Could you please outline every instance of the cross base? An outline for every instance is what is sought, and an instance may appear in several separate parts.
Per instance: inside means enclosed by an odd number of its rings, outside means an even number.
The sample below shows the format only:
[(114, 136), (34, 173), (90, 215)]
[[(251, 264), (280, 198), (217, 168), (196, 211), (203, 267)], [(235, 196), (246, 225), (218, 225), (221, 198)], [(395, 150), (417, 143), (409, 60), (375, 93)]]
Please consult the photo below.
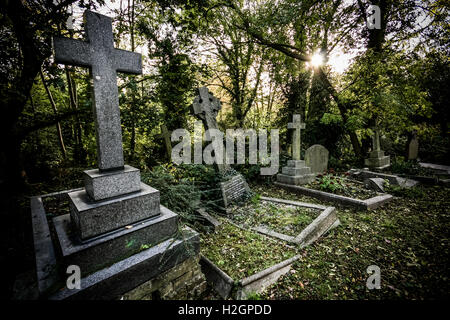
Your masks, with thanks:
[(309, 183), (314, 180), (315, 176), (311, 171), (310, 167), (307, 167), (304, 160), (288, 160), (288, 165), (282, 168), (282, 173), (277, 175), (277, 181), (282, 183), (294, 185), (300, 185)]
[(139, 191), (141, 187), (140, 177), (140, 173), (139, 169), (126, 165), (125, 165), (123, 169), (105, 172), (101, 172), (99, 169), (87, 170), (83, 172), (86, 191), (88, 193), (89, 197), (96, 201), (102, 200)]

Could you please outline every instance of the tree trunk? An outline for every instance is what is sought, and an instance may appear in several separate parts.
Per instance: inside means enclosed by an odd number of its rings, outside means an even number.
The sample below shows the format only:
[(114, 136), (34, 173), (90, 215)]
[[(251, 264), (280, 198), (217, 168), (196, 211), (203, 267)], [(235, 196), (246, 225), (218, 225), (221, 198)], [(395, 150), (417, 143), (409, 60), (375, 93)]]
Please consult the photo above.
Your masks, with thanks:
[[(45, 79), (42, 70), (40, 70), (40, 76), (43, 84), (46, 91), (55, 115), (55, 117), (58, 113), (58, 111), (52, 95), (45, 81)], [(56, 125), (58, 139), (61, 151), (62, 154), (65, 159), (66, 157), (66, 151), (62, 134), (61, 126), (59, 120)]]

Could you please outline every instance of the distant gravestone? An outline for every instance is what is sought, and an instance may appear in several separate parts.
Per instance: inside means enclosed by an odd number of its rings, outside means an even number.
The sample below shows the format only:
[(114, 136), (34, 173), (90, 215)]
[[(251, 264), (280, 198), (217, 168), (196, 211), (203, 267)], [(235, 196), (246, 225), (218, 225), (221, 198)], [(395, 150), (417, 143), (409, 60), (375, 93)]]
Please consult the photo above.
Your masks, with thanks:
[(418, 158), (418, 153), (419, 145), (418, 138), (416, 134), (413, 134), (413, 136), (409, 144), (408, 149), (408, 160), (414, 160)]
[(305, 160), (301, 160), (301, 130), (306, 128), (305, 123), (302, 122), (300, 114), (294, 114), (292, 122), (288, 123), (288, 129), (294, 129), (292, 137), (292, 160), (288, 160), (287, 164), (288, 165), (282, 168), (282, 173), (277, 174), (277, 181), (281, 183), (295, 185), (306, 184), (310, 182), (316, 178), (309, 167), (305, 165)]
[(305, 155), (306, 166), (310, 167), (312, 173), (321, 173), (327, 170), (329, 156), (329, 152), (326, 148), (321, 145), (316, 144), (312, 146), (306, 150)]
[[(193, 107), (194, 115), (202, 121), (206, 130), (213, 129), (218, 129), (218, 125), (216, 119), (217, 115), (221, 108), (221, 102), (209, 91), (207, 87), (202, 87), (198, 89), (198, 96), (194, 99), (192, 107)], [(244, 200), (247, 195), (250, 191), (249, 187), (243, 176), (239, 174), (234, 174), (219, 184), (220, 186), (224, 207), (220, 207), (219, 210), (227, 211), (226, 208), (232, 204)], [(219, 174), (225, 175), (230, 171), (230, 166), (226, 163), (216, 164), (216, 168)]]

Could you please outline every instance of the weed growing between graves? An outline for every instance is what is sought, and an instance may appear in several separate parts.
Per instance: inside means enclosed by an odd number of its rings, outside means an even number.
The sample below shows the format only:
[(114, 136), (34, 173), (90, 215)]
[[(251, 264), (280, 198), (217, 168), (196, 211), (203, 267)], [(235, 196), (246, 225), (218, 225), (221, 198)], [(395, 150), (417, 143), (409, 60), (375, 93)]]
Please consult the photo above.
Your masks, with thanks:
[[(291, 272), (283, 277), (260, 296), (266, 299), (421, 299), (448, 298), (450, 293), (449, 278), (449, 242), (448, 237), (450, 226), (450, 188), (421, 186), (406, 191), (384, 206), (372, 211), (361, 211), (338, 206), (338, 216), (342, 225), (332, 230), (313, 244), (299, 251), (301, 258), (293, 264)], [(256, 185), (251, 188), (268, 196), (301, 201), (319, 203), (317, 199), (299, 195), (274, 187)], [(378, 265), (381, 270), (381, 290), (368, 290), (365, 284), (369, 275), (366, 270), (369, 265)]]
[(433, 177), (438, 175), (434, 171), (428, 168), (424, 168), (419, 165), (418, 161), (414, 160), (405, 160), (404, 157), (398, 156), (394, 158), (388, 171), (394, 174), (403, 174), (410, 175), (425, 176), (429, 176)]
[(241, 229), (231, 224), (222, 218), (222, 227), (218, 232), (211, 234), (201, 234), (201, 253), (215, 264), (231, 277), (235, 280), (245, 278), (292, 257), (296, 254), (294, 250), (279, 242), (260, 235), (256, 233)]
[(234, 206), (230, 208), (231, 214), (230, 218), (235, 222), (246, 227), (252, 227), (265, 226), (274, 231), (291, 236), (297, 236), (305, 228), (320, 214), (320, 210), (316, 210), (308, 208), (261, 200), (257, 200), (258, 196), (254, 196), (251, 201), (248, 202), (241, 206)]
[(377, 196), (376, 192), (365, 188), (361, 182), (350, 179), (349, 180), (345, 174), (337, 174), (333, 172), (330, 172), (326, 174), (319, 174), (314, 181), (304, 186), (306, 187), (335, 194), (359, 199), (364, 200)]

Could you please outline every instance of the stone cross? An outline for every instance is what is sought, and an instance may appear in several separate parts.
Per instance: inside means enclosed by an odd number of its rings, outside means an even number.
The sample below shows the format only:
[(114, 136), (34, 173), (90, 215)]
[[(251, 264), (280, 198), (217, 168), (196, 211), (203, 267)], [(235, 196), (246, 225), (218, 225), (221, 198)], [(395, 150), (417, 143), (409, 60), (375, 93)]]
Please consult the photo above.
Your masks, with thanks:
[[(221, 108), (221, 104), (220, 100), (215, 97), (209, 91), (207, 87), (198, 88), (198, 96), (194, 99), (193, 104), (193, 111), (195, 115), (204, 123), (205, 130), (214, 129), (218, 129), (218, 125), (216, 119), (217, 115)], [(224, 163), (222, 164), (217, 164), (217, 168), (221, 173), (229, 169), (229, 166)]]
[(373, 151), (380, 151), (381, 149), (380, 144), (379, 131), (376, 127), (374, 130), (374, 134), (372, 138), (373, 144)]
[(221, 104), (220, 100), (215, 97), (209, 91), (207, 87), (202, 87), (198, 89), (198, 96), (194, 99), (193, 106), (194, 114), (204, 122), (205, 130), (212, 129), (218, 129), (218, 125), (216, 119), (217, 115), (221, 108)]
[(93, 77), (94, 111), (98, 156), (98, 164), (100, 171), (107, 171), (125, 167), (124, 166), (121, 126), (116, 71), (127, 73), (142, 74), (141, 54), (114, 48), (114, 42), (112, 30), (112, 19), (106, 16), (86, 10), (84, 14), (87, 41), (76, 40), (68, 38), (58, 37), (54, 38), (53, 43), (56, 63), (60, 63), (90, 68)]
[(288, 129), (294, 129), (294, 131), (292, 139), (292, 159), (295, 160), (301, 160), (301, 155), (300, 151), (301, 145), (301, 130), (306, 128), (305, 127), (305, 123), (301, 123), (301, 115), (297, 114), (293, 114), (293, 122), (288, 123)]

